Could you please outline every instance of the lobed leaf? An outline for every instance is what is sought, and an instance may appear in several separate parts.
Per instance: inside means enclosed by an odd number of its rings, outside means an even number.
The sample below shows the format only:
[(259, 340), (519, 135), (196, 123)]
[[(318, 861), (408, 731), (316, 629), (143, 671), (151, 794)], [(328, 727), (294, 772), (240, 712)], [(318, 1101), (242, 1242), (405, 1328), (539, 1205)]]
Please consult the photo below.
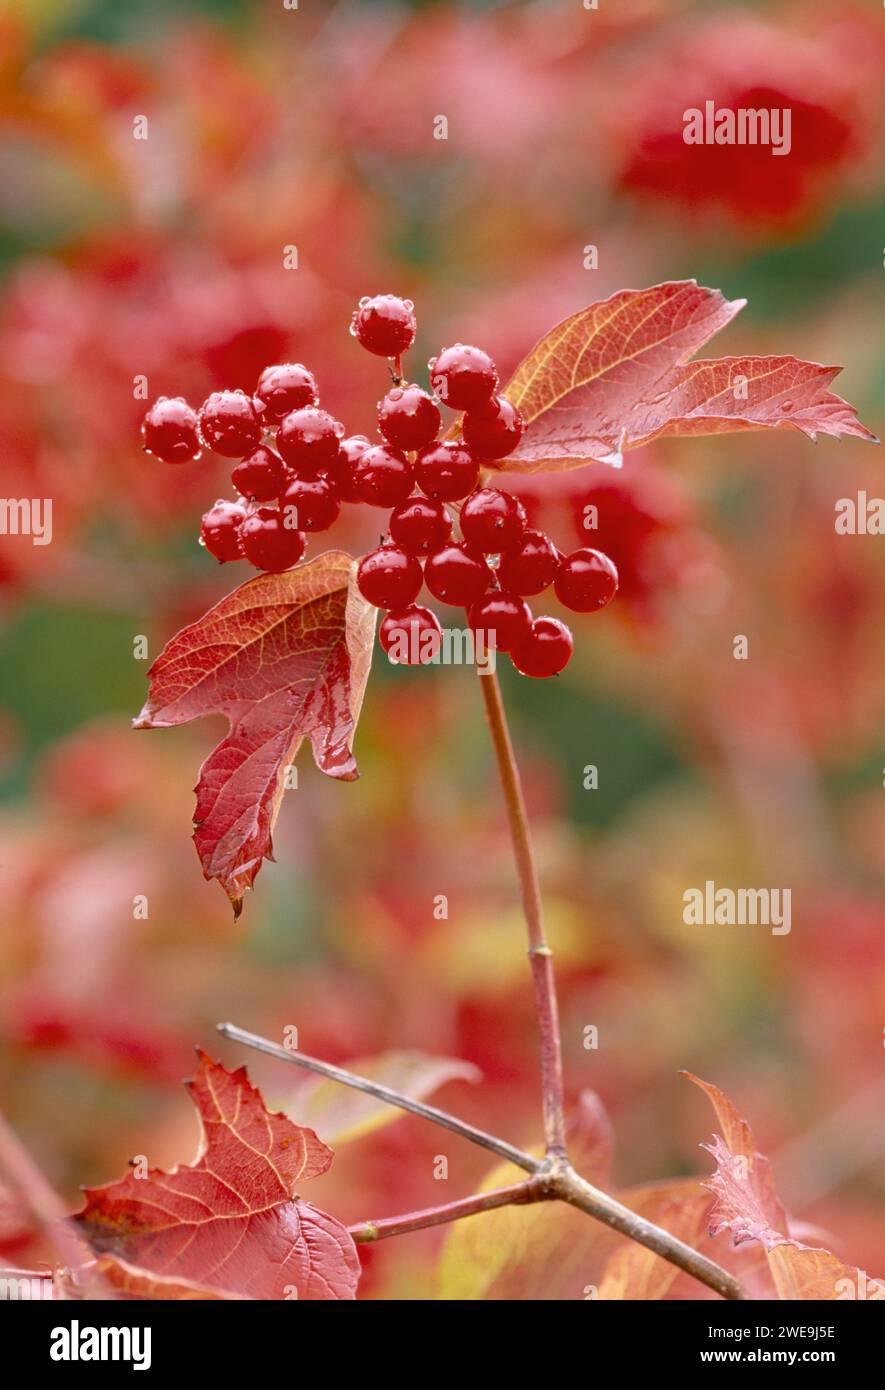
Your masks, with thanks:
[(194, 1163), (167, 1171), (152, 1168), (144, 1178), (132, 1173), (116, 1183), (86, 1191), (85, 1205), (75, 1218), (93, 1250), (100, 1256), (99, 1271), (130, 1296), (213, 1298), (227, 1296), (265, 1299), (302, 1298), (310, 1300), (354, 1299), (360, 1268), (354, 1244), (345, 1226), (296, 1195), (297, 1185), (327, 1170), (334, 1154), (310, 1129), (295, 1124), (284, 1115), (268, 1111), (242, 1066), (232, 1073), (200, 1051), (197, 1076), (187, 1085), (201, 1121), (201, 1140)]
[(717, 1087), (687, 1072), (682, 1073), (705, 1093), (713, 1106), (722, 1131), (707, 1148), (716, 1161), (716, 1171), (706, 1185), (716, 1196), (710, 1223), (712, 1237), (730, 1229), (736, 1246), (753, 1240), (765, 1250), (775, 1298), (784, 1299), (836, 1300), (847, 1297), (885, 1298), (885, 1283), (846, 1263), (825, 1249), (809, 1247), (791, 1236), (789, 1223), (775, 1188), (769, 1161), (758, 1152), (750, 1125), (742, 1119), (727, 1096)]
[(261, 574), (230, 593), (196, 622), (175, 635), (149, 670), (150, 692), (135, 728), (169, 727), (208, 714), (225, 714), (230, 730), (203, 765), (196, 789), (195, 842), (206, 878), (220, 881), (239, 916), (244, 891), (252, 885), (264, 858), (272, 858), (272, 832), (282, 798), (286, 770), (293, 762), (304, 738), (310, 739), (317, 767), (333, 777), (352, 781), (358, 774), (351, 748), (371, 663), (376, 610), (364, 601), (354, 583), (355, 561), (342, 551), (331, 551), (281, 574)]

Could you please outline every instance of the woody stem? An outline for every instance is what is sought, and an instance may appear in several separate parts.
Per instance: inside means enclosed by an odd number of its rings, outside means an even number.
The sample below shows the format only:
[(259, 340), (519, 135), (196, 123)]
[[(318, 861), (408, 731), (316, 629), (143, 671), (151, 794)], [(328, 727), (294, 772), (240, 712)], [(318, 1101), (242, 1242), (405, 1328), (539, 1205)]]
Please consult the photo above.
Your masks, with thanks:
[(566, 1155), (561, 1043), (552, 954), (546, 939), (540, 890), (519, 771), (509, 733), (497, 674), (486, 671), (479, 676), (505, 801), (528, 935), (528, 948), (540, 1037), (542, 1102), (547, 1155), (554, 1158)]

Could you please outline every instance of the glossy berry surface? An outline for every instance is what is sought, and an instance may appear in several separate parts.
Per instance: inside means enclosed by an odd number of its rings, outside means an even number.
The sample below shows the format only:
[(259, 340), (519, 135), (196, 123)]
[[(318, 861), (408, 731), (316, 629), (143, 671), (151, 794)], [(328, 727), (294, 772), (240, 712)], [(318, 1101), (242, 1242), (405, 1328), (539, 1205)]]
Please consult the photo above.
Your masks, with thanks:
[(324, 478), (296, 479), (290, 482), (280, 497), (280, 505), (288, 525), (295, 529), (310, 532), (324, 531), (333, 525), (340, 512), (340, 502), (331, 484)]
[(389, 443), (402, 450), (417, 450), (429, 444), (435, 439), (441, 424), (441, 415), (438, 407), (429, 395), (416, 385), (393, 386), (378, 406), (378, 427), (380, 432)]
[(494, 461), (508, 456), (517, 446), (525, 430), (525, 424), (518, 410), (503, 396), (497, 396), (487, 405), (477, 410), (468, 411), (462, 419), (462, 433), (464, 441), (477, 458)]
[(333, 486), (341, 502), (357, 503), (363, 501), (356, 478), (356, 466), (360, 458), (371, 446), (367, 436), (355, 435), (341, 440), (337, 456), (324, 470), (324, 474)]
[(489, 554), (497, 554), (517, 543), (522, 536), (526, 526), (526, 515), (521, 502), (510, 493), (494, 488), (480, 488), (468, 496), (461, 509), (460, 522), (464, 540), (471, 547)]
[(490, 590), (470, 608), (469, 622), (472, 629), (485, 632), (487, 646), (506, 653), (528, 635), (532, 621), (531, 611), (523, 598), (517, 595), (501, 590)]
[(182, 463), (191, 461), (199, 457), (201, 450), (201, 443), (198, 433), (198, 421), (196, 411), (182, 398), (161, 397), (149, 407), (142, 424), (142, 437), (144, 450), (157, 458), (167, 463)]
[(398, 357), (412, 345), (416, 331), (416, 319), (412, 302), (392, 295), (379, 295), (362, 299), (352, 318), (351, 331), (363, 347), (374, 354), (386, 357)]
[(360, 499), (368, 504), (388, 508), (397, 506), (409, 496), (414, 484), (414, 476), (411, 464), (403, 453), (388, 445), (376, 445), (365, 451), (356, 464), (354, 474)]
[(453, 542), (430, 554), (425, 564), (424, 577), (428, 588), (435, 597), (452, 605), (467, 606), (476, 602), (486, 590), (491, 578), (491, 572), (483, 559), (469, 551), (463, 544)]
[(458, 442), (448, 441), (431, 445), (418, 453), (415, 465), (415, 478), (423, 492), (430, 498), (441, 501), (454, 501), (464, 497), (474, 489), (479, 475), (479, 465), (468, 449)]
[(558, 674), (568, 663), (573, 653), (574, 645), (572, 634), (567, 626), (555, 618), (545, 616), (534, 619), (528, 633), (510, 652), (514, 667), (524, 675), (537, 678), (546, 678)]
[(258, 569), (270, 572), (282, 572), (298, 562), (303, 557), (307, 539), (302, 531), (286, 527), (284, 515), (276, 509), (261, 507), (245, 519), (240, 532), (245, 557)]
[(390, 515), (388, 526), (391, 538), (411, 554), (422, 556), (440, 548), (452, 537), (452, 521), (443, 503), (415, 495), (397, 506)]
[(582, 548), (563, 558), (554, 581), (555, 593), (564, 606), (576, 612), (593, 612), (605, 607), (616, 594), (618, 586), (618, 571), (612, 560), (602, 552), (588, 548)]
[(479, 409), (488, 404), (498, 388), (498, 372), (492, 359), (481, 349), (460, 343), (445, 349), (429, 363), (431, 386), (438, 398), (451, 408), (460, 411)]
[(406, 665), (425, 664), (435, 658), (440, 649), (442, 630), (438, 618), (429, 608), (413, 604), (397, 613), (388, 613), (379, 626), (379, 640), (382, 647), (396, 663)]
[(254, 451), (233, 468), (231, 475), (232, 483), (239, 493), (247, 499), (262, 502), (268, 502), (277, 498), (285, 487), (287, 480), (287, 470), (281, 457), (269, 446), (259, 445)]
[(226, 391), (213, 392), (203, 404), (199, 413), (199, 430), (201, 438), (207, 446), (223, 456), (241, 458), (252, 452), (261, 440), (263, 406), (241, 391)]
[(558, 570), (560, 561), (559, 553), (550, 539), (541, 531), (526, 529), (518, 543), (501, 554), (497, 572), (502, 587), (521, 595), (538, 594), (552, 583)]
[(315, 407), (305, 407), (285, 415), (276, 433), (277, 449), (285, 461), (295, 472), (304, 476), (313, 476), (334, 463), (338, 456), (343, 427), (327, 412)]
[(265, 404), (265, 419), (274, 424), (279, 423), (285, 415), (295, 410), (316, 405), (318, 400), (317, 384), (313, 373), (299, 362), (268, 366), (261, 374), (254, 395)]
[(417, 559), (397, 545), (388, 544), (368, 553), (360, 560), (357, 570), (357, 584), (364, 598), (370, 603), (380, 608), (387, 608), (398, 612), (412, 604), (420, 591), (422, 583), (422, 571)]
[(243, 552), (240, 535), (240, 528), (246, 517), (246, 510), (242, 504), (225, 500), (220, 500), (201, 517), (200, 539), (207, 550), (223, 564), (243, 558)]

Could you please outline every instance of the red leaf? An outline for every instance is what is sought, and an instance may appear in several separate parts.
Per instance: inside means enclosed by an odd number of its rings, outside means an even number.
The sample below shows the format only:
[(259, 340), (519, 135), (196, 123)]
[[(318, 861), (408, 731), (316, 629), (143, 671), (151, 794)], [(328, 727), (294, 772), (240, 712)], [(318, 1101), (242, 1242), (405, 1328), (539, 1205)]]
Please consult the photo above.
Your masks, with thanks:
[(282, 574), (263, 574), (245, 583), (169, 642), (150, 670), (150, 695), (135, 728), (174, 726), (203, 715), (222, 713), (229, 719), (230, 731), (203, 765), (198, 782), (194, 838), (206, 878), (220, 880), (239, 915), (244, 891), (251, 886), (264, 858), (272, 857), (272, 832), (281, 801), (286, 768), (292, 763), (304, 737), (310, 738), (317, 767), (331, 776), (352, 781), (358, 774), (351, 747), (371, 662), (375, 609), (366, 604), (353, 583), (355, 561), (343, 552), (331, 551)]
[(359, 1261), (351, 1236), (339, 1222), (296, 1196), (296, 1185), (324, 1172), (332, 1163), (333, 1152), (310, 1130), (266, 1109), (260, 1093), (250, 1084), (244, 1067), (231, 1073), (200, 1051), (198, 1073), (188, 1086), (202, 1124), (202, 1138), (194, 1164), (167, 1172), (152, 1168), (143, 1179), (131, 1174), (116, 1183), (86, 1191), (86, 1204), (75, 1217), (92, 1248), (101, 1256), (99, 1270), (125, 1292), (160, 1297), (217, 1297), (221, 1295), (265, 1299), (353, 1299), (359, 1276)]
[(813, 438), (819, 433), (875, 438), (858, 420), (852, 407), (826, 389), (840, 370), (785, 356), (686, 361), (741, 309), (746, 301), (726, 301), (719, 291), (699, 287), (695, 281), (669, 282), (641, 291), (623, 291), (566, 319), (543, 338), (517, 369), (504, 393), (525, 415), (528, 427), (516, 451), (502, 462), (504, 468), (520, 471), (581, 467), (593, 460), (620, 466), (623, 452), (661, 436), (715, 434), (782, 427), (798, 428)]
[(706, 1185), (716, 1197), (709, 1228), (712, 1237), (730, 1229), (735, 1246), (755, 1240), (765, 1251), (776, 1296), (780, 1299), (840, 1300), (847, 1298), (885, 1299), (885, 1282), (870, 1278), (863, 1270), (847, 1265), (826, 1249), (809, 1247), (791, 1236), (789, 1223), (776, 1191), (770, 1163), (757, 1149), (753, 1133), (721, 1089), (685, 1071), (686, 1077), (703, 1090), (712, 1103), (723, 1134), (706, 1147), (716, 1160), (716, 1172)]
[(754, 1137), (747, 1122), (742, 1119), (721, 1090), (689, 1073), (684, 1074), (702, 1089), (713, 1105), (724, 1136), (715, 1135), (713, 1145), (703, 1145), (716, 1159), (716, 1174), (706, 1185), (718, 1198), (710, 1220), (710, 1233), (715, 1236), (725, 1229), (731, 1229), (735, 1244), (756, 1238), (768, 1249), (786, 1239), (786, 1216), (777, 1194), (769, 1159), (756, 1150)]

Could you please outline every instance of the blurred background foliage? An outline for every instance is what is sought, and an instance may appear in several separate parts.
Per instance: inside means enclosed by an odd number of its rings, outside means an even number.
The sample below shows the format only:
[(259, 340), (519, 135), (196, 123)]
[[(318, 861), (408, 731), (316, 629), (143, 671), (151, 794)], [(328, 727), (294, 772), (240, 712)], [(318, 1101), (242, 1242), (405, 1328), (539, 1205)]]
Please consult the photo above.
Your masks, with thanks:
[[(316, 369), (325, 406), (368, 433), (384, 370), (353, 344), (346, 323), (359, 295), (389, 290), (415, 299), (421, 328), (410, 371), (448, 340), (479, 341), (506, 372), (557, 319), (624, 286), (691, 276), (750, 303), (712, 353), (782, 352), (846, 366), (838, 385), (873, 429), (882, 416), (882, 26), (872, 6), (627, 0), (588, 12), (575, 3), (465, 4), (180, 2), (13, 0), (0, 17), (0, 462), (5, 496), (53, 497), (53, 544), (0, 537), (2, 787), (0, 1077), (4, 1107), (60, 1189), (113, 1178), (133, 1152), (167, 1165), (190, 1154), (194, 1125), (178, 1085), (197, 1042), (233, 1061), (211, 1030), (221, 1017), (273, 1035), (295, 1022), (303, 1048), (335, 1060), (412, 1047), (476, 1062), (484, 1085), (449, 1084), (441, 1101), (523, 1143), (536, 1138), (535, 1034), (515, 885), (475, 680), (469, 669), (398, 670), (377, 658), (356, 745), (363, 779), (339, 787), (303, 764), (277, 824), (275, 854), (236, 928), (221, 893), (203, 882), (189, 836), (195, 772), (214, 741), (211, 724), (155, 734), (129, 732), (146, 684), (132, 641), (145, 634), (151, 652), (231, 586), (193, 542), (200, 511), (230, 489), (222, 460), (168, 469), (140, 452), (133, 377), (146, 374), (152, 396), (252, 385), (263, 364), (292, 357)], [(729, 1089), (774, 1157), (787, 1207), (828, 1230), (838, 1253), (883, 1274), (883, 1119), (883, 566), (881, 537), (834, 534), (836, 500), (885, 491), (876, 450), (779, 434), (659, 444), (630, 456), (622, 475), (592, 469), (513, 485), (562, 547), (585, 543), (584, 508), (599, 507), (598, 542), (620, 565), (622, 594), (604, 616), (576, 620), (577, 658), (555, 683), (502, 676), (529, 797), (560, 978), (569, 1095), (596, 1088), (616, 1123), (620, 1182), (705, 1170), (709, 1117), (676, 1073), (684, 1065)], [(342, 1148), (317, 1200), (348, 1220), (375, 1217), (469, 1192), (487, 1165), (453, 1139), (445, 1195), (431, 1175), (440, 1137), (409, 1118)], [(761, 148), (696, 151), (681, 144), (681, 111), (711, 96), (720, 105), (792, 105), (793, 152), (784, 160)], [(719, 885), (792, 887), (793, 932), (685, 927), (681, 893), (711, 878)], [(364, 1293), (378, 1298), (433, 1297), (439, 1232), (371, 1249)], [(0, 1254), (32, 1258), (34, 1239), (11, 1206), (0, 1213)], [(278, 1105), (292, 1095), (293, 1080), (257, 1059), (250, 1069)], [(377, 542), (370, 521), (351, 515), (335, 537), (355, 551)], [(732, 660), (734, 634), (749, 634), (750, 661)], [(448, 116), (449, 140), (432, 140), (434, 115)], [(131, 138), (136, 114), (148, 116), (149, 139)], [(282, 269), (287, 244), (298, 246), (299, 270)], [(148, 896), (148, 920), (133, 917), (133, 895)], [(599, 1027), (599, 1050), (583, 1049), (586, 1025)], [(586, 765), (599, 766), (599, 789), (584, 789)], [(598, 270), (583, 268), (586, 244), (598, 246)], [(448, 895), (448, 919), (433, 917), (436, 895)]]

